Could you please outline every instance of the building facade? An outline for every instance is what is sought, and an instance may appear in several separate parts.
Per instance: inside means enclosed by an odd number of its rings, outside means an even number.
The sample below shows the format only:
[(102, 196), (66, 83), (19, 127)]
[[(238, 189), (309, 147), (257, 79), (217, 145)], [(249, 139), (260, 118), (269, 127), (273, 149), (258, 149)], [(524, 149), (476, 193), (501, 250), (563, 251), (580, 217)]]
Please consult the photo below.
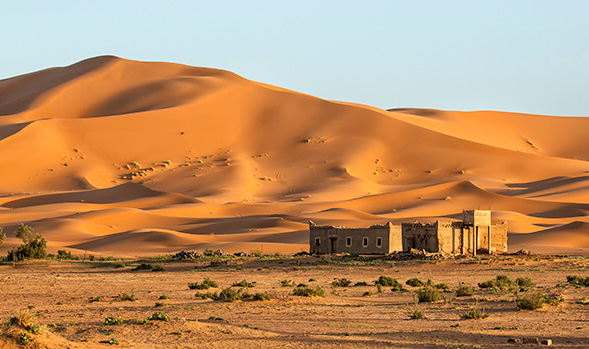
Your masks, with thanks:
[(479, 210), (471, 210), (463, 212), (463, 221), (450, 222), (421, 223), (417, 222), (394, 225), (389, 223), (382, 225), (374, 225), (368, 228), (350, 228), (327, 225), (316, 225), (312, 222), (309, 223), (310, 237), (310, 252), (322, 254), (340, 253), (365, 254), (386, 254), (417, 249), (423, 250), (434, 253), (473, 255), (480, 253), (507, 253), (507, 223), (491, 224), (491, 211)]

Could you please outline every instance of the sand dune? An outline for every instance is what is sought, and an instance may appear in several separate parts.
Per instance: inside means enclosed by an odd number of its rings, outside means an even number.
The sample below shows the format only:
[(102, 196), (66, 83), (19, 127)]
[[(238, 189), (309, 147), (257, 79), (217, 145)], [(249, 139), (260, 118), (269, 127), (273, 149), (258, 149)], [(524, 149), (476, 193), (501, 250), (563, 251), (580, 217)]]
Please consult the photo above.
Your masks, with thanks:
[(19, 243), (11, 233), (21, 221), (31, 225), (48, 238), (51, 250), (67, 248), (75, 251), (128, 256), (161, 254), (186, 249), (219, 248), (229, 252), (262, 248), (269, 252), (295, 252), (306, 248), (306, 225), (309, 218), (319, 223), (364, 226), (376, 223), (457, 218), (462, 209), (491, 208), (497, 220), (507, 220), (510, 225), (510, 247), (548, 253), (550, 245), (565, 253), (588, 253), (589, 196), (589, 118), (558, 117), (497, 112), (462, 112), (416, 109), (382, 110), (374, 107), (331, 101), (248, 80), (226, 71), (165, 63), (136, 62), (109, 56), (89, 59), (64, 68), (53, 68), (0, 81), (0, 156), (6, 169), (0, 172), (0, 223), (9, 233), (2, 252)]

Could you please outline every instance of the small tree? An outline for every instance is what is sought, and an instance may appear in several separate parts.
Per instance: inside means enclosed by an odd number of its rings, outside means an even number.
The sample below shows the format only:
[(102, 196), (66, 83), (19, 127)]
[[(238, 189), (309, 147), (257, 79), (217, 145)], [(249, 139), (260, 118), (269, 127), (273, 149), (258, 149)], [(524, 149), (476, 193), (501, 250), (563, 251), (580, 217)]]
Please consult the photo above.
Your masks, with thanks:
[(6, 236), (3, 232), (3, 227), (0, 227), (0, 245), (1, 247), (4, 243), (6, 238)]
[(45, 239), (42, 235), (35, 233), (33, 228), (22, 223), (18, 227), (14, 235), (23, 241), (22, 245), (9, 251), (7, 258), (10, 261), (29, 259), (44, 259), (47, 255), (46, 251), (47, 243)]

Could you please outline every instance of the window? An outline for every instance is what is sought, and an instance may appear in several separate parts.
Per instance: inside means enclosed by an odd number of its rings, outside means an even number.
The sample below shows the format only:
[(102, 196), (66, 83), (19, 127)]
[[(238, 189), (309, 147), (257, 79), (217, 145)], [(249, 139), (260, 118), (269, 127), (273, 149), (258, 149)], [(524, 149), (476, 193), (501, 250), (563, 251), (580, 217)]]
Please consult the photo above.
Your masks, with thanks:
[(382, 248), (382, 238), (380, 237), (379, 236), (376, 240), (376, 246), (380, 248), (381, 246)]
[(346, 247), (351, 247), (352, 243), (352, 238), (350, 237), (346, 237)]
[(363, 247), (367, 247), (368, 245), (368, 237), (364, 237), (363, 240)]
[(320, 239), (321, 238), (317, 237), (315, 239), (315, 244), (316, 246), (320, 246)]

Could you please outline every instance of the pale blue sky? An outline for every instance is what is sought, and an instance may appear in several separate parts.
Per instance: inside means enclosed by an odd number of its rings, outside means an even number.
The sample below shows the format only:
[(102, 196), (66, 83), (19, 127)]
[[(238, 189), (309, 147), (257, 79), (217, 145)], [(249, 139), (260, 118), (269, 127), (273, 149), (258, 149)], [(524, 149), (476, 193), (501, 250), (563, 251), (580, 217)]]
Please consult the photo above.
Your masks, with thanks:
[(589, 116), (589, 1), (496, 0), (364, 1), (329, 0), (263, 1), (254, 0), (242, 1), (30, 1), (3, 1), (0, 5), (0, 26), (1, 50), (0, 79), (50, 67), (69, 65), (86, 58), (107, 54), (138, 60), (165, 61), (230, 70), (247, 78), (330, 99), (362, 103), (382, 108), (414, 107), (456, 110), (500, 110), (542, 114)]

